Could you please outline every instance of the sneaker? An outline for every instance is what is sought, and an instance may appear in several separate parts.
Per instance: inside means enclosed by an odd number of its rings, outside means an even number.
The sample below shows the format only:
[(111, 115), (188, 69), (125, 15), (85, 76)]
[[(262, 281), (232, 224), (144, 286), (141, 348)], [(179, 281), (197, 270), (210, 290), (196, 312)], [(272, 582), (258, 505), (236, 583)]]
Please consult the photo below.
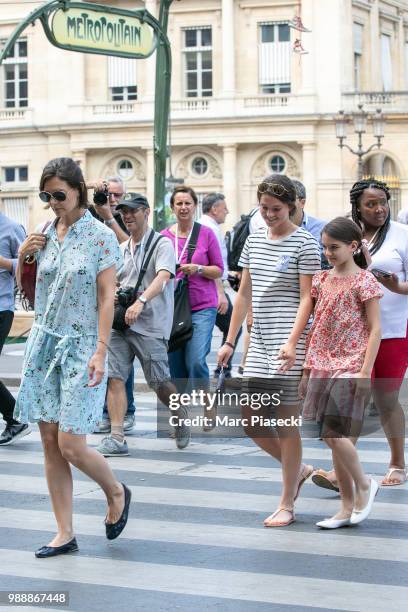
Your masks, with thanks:
[(175, 426), (175, 436), (176, 444), (178, 449), (183, 449), (187, 447), (190, 441), (191, 434), (189, 426), (185, 425), (184, 419), (188, 418), (188, 410), (184, 407), (180, 407), (178, 412), (183, 420), (181, 425)]
[(125, 416), (124, 423), (124, 432), (127, 432), (132, 431), (135, 425), (135, 415), (133, 414), (128, 414)]
[(103, 438), (100, 445), (95, 449), (106, 457), (122, 456), (126, 456), (129, 454), (128, 450), (128, 446), (126, 440), (121, 443), (117, 440), (111, 436), (107, 436)]
[(111, 426), (110, 419), (104, 417), (95, 428), (94, 433), (110, 433), (111, 429)]
[(14, 424), (8, 424), (4, 430), (0, 437), (0, 445), (7, 445), (12, 444), (16, 440), (25, 436), (32, 432), (29, 424), (16, 423)]

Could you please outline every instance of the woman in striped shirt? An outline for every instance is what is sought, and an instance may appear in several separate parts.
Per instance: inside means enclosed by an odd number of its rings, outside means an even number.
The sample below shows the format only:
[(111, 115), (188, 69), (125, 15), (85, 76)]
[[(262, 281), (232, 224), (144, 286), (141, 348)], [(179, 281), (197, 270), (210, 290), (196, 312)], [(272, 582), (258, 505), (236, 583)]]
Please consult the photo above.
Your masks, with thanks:
[[(241, 256), (240, 264), (243, 269), (241, 284), (234, 307), (227, 343), (219, 350), (218, 361), (225, 366), (234, 346), (236, 337), (252, 299), (254, 320), (244, 375), (248, 389), (254, 399), (260, 393), (267, 393), (270, 399), (269, 404), (261, 409), (243, 408), (243, 415), (248, 421), (245, 431), (259, 446), (282, 464), (283, 478), (283, 489), (278, 509), (263, 522), (266, 527), (286, 526), (294, 521), (294, 502), (303, 483), (313, 471), (313, 467), (301, 463), (301, 441), (298, 429), (293, 423), (299, 415), (300, 400), (298, 390), (305, 354), (305, 340), (308, 321), (312, 311), (311, 286), (313, 274), (320, 270), (320, 257), (318, 244), (314, 237), (305, 230), (295, 225), (289, 217), (295, 212), (296, 189), (291, 180), (283, 175), (276, 174), (270, 176), (259, 185), (257, 195), (261, 213), (267, 225), (248, 237)], [(279, 419), (292, 419), (291, 424), (287, 421), (274, 429), (268, 428), (268, 421), (271, 417)], [(259, 423), (256, 417), (263, 417), (266, 427)]]

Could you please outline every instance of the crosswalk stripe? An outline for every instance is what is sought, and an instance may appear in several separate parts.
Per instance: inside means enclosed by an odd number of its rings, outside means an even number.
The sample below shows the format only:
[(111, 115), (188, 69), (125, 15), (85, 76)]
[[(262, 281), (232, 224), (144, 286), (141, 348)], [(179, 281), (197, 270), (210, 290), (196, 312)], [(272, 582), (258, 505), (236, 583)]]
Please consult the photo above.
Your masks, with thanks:
[[(208, 490), (144, 486), (129, 486), (134, 496), (132, 501), (143, 503), (165, 505), (178, 507), (182, 506), (231, 510), (235, 511), (262, 512), (269, 514), (279, 503), (279, 497), (274, 495), (240, 493), (219, 491), (210, 494)], [(31, 476), (28, 480), (26, 476), (3, 474), (0, 483), (0, 491), (15, 492), (24, 491), (24, 493), (44, 495), (48, 493), (47, 485), (43, 477)], [(377, 501), (369, 518), (388, 521), (408, 522), (408, 508), (406, 504), (388, 503)], [(319, 514), (325, 512), (327, 516), (337, 511), (339, 504), (338, 499), (326, 499), (318, 501), (314, 498), (300, 497), (296, 504), (297, 513)], [(74, 495), (81, 499), (104, 499), (104, 494), (94, 482), (74, 480)]]
[[(181, 544), (257, 550), (270, 550), (295, 553), (390, 561), (408, 562), (408, 547), (405, 540), (378, 538), (361, 535), (345, 538), (341, 532), (330, 533), (331, 547), (327, 543), (326, 532), (318, 531), (311, 533), (292, 531), (265, 530), (260, 524), (256, 527), (249, 527), (183, 522), (180, 530), (180, 522), (129, 518), (124, 538), (134, 540), (148, 540), (160, 542), (171, 542)], [(0, 517), (0, 528), (26, 529), (53, 532), (55, 528), (55, 516), (50, 512), (5, 507)], [(95, 515), (74, 514), (75, 531), (77, 535), (105, 536), (100, 522), (95, 521)]]
[[(213, 437), (208, 443), (202, 442), (192, 442), (183, 454), (186, 453), (223, 456), (229, 456), (242, 455), (267, 458), (263, 451), (258, 451), (253, 443), (246, 445), (213, 442)], [(141, 438), (137, 436), (127, 435), (126, 439), (128, 443), (129, 448), (139, 450), (174, 453), (175, 451), (175, 441), (168, 438)], [(388, 450), (374, 450), (359, 448), (359, 455), (362, 462), (367, 463), (383, 464), (382, 470), (385, 474), (390, 455)], [(303, 453), (303, 459), (306, 463), (316, 461), (331, 461), (331, 451), (322, 443), (319, 448), (315, 448), (304, 446)], [(38, 431), (34, 431), (18, 444), (20, 445), (30, 441), (40, 442), (40, 435)], [(101, 442), (103, 435), (99, 434), (95, 435), (90, 434), (88, 438), (89, 445), (97, 445)], [(270, 468), (257, 468), (261, 470)], [(0, 461), (2, 455), (0, 449)], [(244, 439), (237, 439), (238, 442)]]
[[(194, 457), (190, 461), (170, 461), (162, 459), (155, 459), (154, 455), (148, 459), (130, 456), (124, 457), (112, 457), (108, 459), (113, 469), (128, 472), (136, 472), (166, 475), (182, 474), (189, 477), (255, 481), (263, 482), (281, 482), (282, 478), (280, 467), (262, 467), (239, 465), (224, 465), (218, 462), (209, 462), (202, 464), (193, 463)], [(43, 453), (39, 451), (21, 451), (12, 449), (9, 453), (0, 453), (0, 463), (19, 463), (37, 465), (43, 465)], [(303, 492), (310, 487), (316, 487), (310, 479), (305, 482)], [(188, 449), (179, 456), (187, 459), (190, 454)], [(401, 486), (400, 490), (408, 490), (408, 482)], [(140, 440), (138, 439), (134, 445), (137, 453)], [(146, 445), (145, 448), (152, 449), (154, 445)], [(173, 454), (177, 452), (172, 442)], [(132, 450), (132, 445), (130, 441), (129, 446)], [(220, 452), (218, 456), (222, 457)]]
[(403, 610), (408, 597), (408, 588), (396, 586), (371, 584), (368, 589), (366, 584), (356, 582), (292, 576), (288, 581), (282, 575), (270, 573), (263, 581), (258, 573), (217, 569), (195, 568), (180, 564), (175, 566), (156, 563), (133, 562), (74, 555), (63, 558), (57, 557), (50, 563), (40, 562), (34, 563), (32, 553), (15, 550), (0, 549), (0, 573), (44, 580), (62, 580), (71, 582), (149, 590), (171, 593), (181, 593), (202, 596), (213, 596), (215, 591), (218, 598), (291, 605), (319, 607), (321, 602), (326, 606), (345, 611), (368, 610), (375, 612), (384, 612), (384, 601), (389, 611)]

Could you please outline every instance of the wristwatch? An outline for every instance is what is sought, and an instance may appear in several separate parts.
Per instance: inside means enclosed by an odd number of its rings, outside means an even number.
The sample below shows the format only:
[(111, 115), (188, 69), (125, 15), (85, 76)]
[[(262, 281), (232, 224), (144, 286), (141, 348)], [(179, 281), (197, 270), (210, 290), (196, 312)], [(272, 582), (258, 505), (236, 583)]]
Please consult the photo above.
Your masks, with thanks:
[(109, 219), (104, 221), (105, 225), (109, 226), (113, 225), (113, 224), (115, 221), (115, 219), (113, 218)]
[(200, 275), (204, 274), (203, 273), (203, 265), (198, 265), (197, 268), (197, 273)]
[(143, 296), (142, 295), (137, 298), (144, 306), (147, 302), (147, 299)]

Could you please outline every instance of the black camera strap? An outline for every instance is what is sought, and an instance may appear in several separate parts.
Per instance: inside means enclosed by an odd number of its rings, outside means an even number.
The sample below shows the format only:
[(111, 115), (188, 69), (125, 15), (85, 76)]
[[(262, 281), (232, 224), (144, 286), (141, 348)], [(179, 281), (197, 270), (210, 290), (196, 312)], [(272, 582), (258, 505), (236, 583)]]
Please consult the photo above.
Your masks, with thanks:
[(149, 248), (152, 242), (155, 233), (156, 232), (152, 229), (149, 237), (146, 244), (145, 250), (145, 254), (142, 261), (141, 269), (139, 273), (138, 279), (134, 290), (133, 297), (134, 302), (137, 298), (137, 295), (152, 256), (158, 243), (165, 236), (159, 235), (153, 245), (149, 252)]

